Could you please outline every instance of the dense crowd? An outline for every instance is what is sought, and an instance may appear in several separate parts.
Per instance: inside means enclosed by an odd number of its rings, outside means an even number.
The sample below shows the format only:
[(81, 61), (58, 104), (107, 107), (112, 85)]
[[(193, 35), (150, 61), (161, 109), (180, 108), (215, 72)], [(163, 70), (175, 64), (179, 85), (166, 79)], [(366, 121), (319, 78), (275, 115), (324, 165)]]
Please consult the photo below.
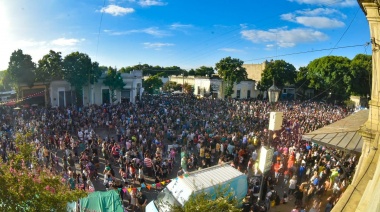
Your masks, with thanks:
[[(1, 151), (2, 160), (6, 162), (9, 151), (16, 151), (12, 137), (15, 132), (31, 132), (37, 148), (35, 155), (42, 166), (48, 167), (52, 172), (61, 174), (72, 189), (81, 189), (94, 190), (93, 180), (97, 180), (103, 175), (103, 185), (107, 188), (119, 188), (121, 197), (128, 199), (130, 203), (144, 209), (147, 203), (146, 198), (141, 192), (124, 193), (120, 190), (134, 182), (143, 184), (148, 176), (158, 182), (167, 179), (175, 166), (180, 166), (180, 173), (208, 167), (220, 163), (229, 163), (248, 175), (249, 179), (260, 179), (256, 176), (263, 176), (262, 197), (259, 197), (261, 181), (257, 180), (250, 184), (249, 192), (244, 202), (244, 211), (266, 209), (276, 204), (285, 203), (294, 199), (296, 207), (295, 211), (307, 207), (309, 211), (318, 211), (323, 198), (328, 199), (326, 209), (331, 209), (347, 185), (354, 170), (358, 155), (351, 155), (339, 150), (330, 149), (302, 140), (302, 135), (344, 118), (353, 112), (343, 107), (317, 102), (285, 101), (271, 105), (267, 101), (255, 100), (233, 100), (199, 99), (188, 96), (144, 96), (136, 104), (126, 103), (111, 105), (93, 105), (81, 108), (68, 107), (64, 108), (50, 108), (36, 107), (16, 109), (9, 107), (0, 107), (0, 124), (2, 128)], [(269, 146), (274, 149), (273, 168), (269, 174), (263, 174), (256, 168), (261, 145)], [(268, 132), (269, 116), (270, 111), (280, 111), (284, 112), (282, 129), (274, 132)], [(56, 151), (64, 151), (63, 158), (56, 157)], [(95, 132), (102, 128), (106, 135), (100, 136)], [(104, 170), (98, 170), (103, 159), (106, 165)], [(331, 195), (326, 196), (327, 191), (333, 191)], [(277, 190), (286, 191), (279, 195)], [(263, 205), (257, 204), (262, 199)], [(64, 167), (57, 166), (60, 162)]]

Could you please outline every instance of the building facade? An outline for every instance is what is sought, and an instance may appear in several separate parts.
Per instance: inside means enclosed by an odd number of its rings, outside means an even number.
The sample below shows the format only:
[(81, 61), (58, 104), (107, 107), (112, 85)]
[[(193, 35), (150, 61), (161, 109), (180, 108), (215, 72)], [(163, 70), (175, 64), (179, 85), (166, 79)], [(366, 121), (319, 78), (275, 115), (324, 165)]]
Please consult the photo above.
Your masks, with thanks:
[[(18, 98), (18, 102), (22, 102), (22, 104), (35, 104), (56, 107), (65, 107), (74, 105), (77, 101), (75, 93), (75, 88), (68, 82), (64, 80), (55, 80), (47, 84), (37, 83), (31, 88), (24, 86), (20, 86), (20, 93)], [(135, 70), (129, 73), (122, 73), (121, 76), (125, 84), (122, 90), (116, 90), (113, 103), (114, 104), (122, 102), (130, 102), (134, 103), (140, 99), (144, 90), (142, 86), (142, 71)], [(82, 102), (84, 106), (95, 104), (98, 105), (111, 103), (112, 100), (110, 88), (102, 83), (106, 77), (106, 73), (103, 73), (96, 83), (92, 85), (87, 85), (83, 87), (82, 92), (83, 90), (82, 99), (78, 102)]]
[[(182, 85), (182, 84), (186, 83), (190, 85), (194, 88), (194, 95), (200, 97), (210, 97), (220, 99), (225, 98), (225, 93), (226, 83), (220, 78), (215, 75), (211, 77), (207, 76), (184, 76), (180, 75), (176, 76), (172, 75), (174, 76), (169, 76), (169, 81), (175, 82)], [(234, 85), (233, 90), (232, 98), (242, 99), (251, 98), (257, 98), (259, 92), (256, 88), (256, 82), (253, 80), (246, 80)]]
[(345, 211), (350, 212), (354, 211), (361, 212), (380, 212), (380, 203), (379, 199), (380, 193), (380, 112), (380, 87), (378, 82), (380, 82), (380, 18), (380, 0), (358, 0), (358, 2), (366, 16), (369, 24), (372, 48), (372, 76), (371, 99), (369, 103), (369, 114), (368, 119), (364, 125), (360, 127), (360, 132), (364, 140), (361, 157), (356, 168), (355, 174), (351, 183), (346, 189), (343, 195), (333, 209), (334, 212), (338, 212)]

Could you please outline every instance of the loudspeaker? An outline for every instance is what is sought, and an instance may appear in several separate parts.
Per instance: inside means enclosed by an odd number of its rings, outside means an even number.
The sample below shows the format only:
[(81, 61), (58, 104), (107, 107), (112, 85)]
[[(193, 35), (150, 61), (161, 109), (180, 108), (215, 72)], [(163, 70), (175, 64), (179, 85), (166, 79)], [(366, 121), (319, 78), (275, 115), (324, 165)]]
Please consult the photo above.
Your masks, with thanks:
[(270, 112), (269, 129), (269, 130), (273, 131), (280, 130), (282, 125), (283, 119), (283, 112)]

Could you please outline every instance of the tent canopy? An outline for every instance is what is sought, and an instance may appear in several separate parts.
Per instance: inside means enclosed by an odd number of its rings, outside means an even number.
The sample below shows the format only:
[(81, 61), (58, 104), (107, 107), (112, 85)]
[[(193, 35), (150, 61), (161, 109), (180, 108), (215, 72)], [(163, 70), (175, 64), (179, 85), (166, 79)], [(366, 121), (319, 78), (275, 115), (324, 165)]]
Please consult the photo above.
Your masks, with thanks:
[(343, 150), (356, 152), (361, 154), (363, 143), (363, 139), (360, 133), (358, 132), (361, 126), (366, 122), (368, 118), (369, 110), (361, 110), (343, 119), (338, 121), (319, 129), (312, 132), (306, 134), (302, 136), (304, 140), (310, 141), (316, 143), (329, 147), (338, 148)]
[(120, 197), (117, 191), (115, 190), (111, 190), (107, 191), (97, 191), (90, 194), (87, 197), (80, 200), (80, 211), (93, 211), (100, 212), (107, 211), (122, 212), (124, 211)]

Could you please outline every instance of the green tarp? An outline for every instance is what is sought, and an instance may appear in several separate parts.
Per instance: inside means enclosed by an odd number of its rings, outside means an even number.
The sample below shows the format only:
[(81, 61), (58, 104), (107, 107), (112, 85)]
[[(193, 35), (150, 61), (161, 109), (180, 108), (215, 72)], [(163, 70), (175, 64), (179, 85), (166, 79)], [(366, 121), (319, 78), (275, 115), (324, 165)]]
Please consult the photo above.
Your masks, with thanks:
[(80, 200), (80, 211), (83, 212), (102, 212), (106, 211), (119, 212), (123, 212), (123, 208), (121, 200), (119, 195), (117, 191), (115, 190), (112, 190), (108, 191), (97, 191), (90, 194), (89, 194), (87, 198), (84, 198)]

